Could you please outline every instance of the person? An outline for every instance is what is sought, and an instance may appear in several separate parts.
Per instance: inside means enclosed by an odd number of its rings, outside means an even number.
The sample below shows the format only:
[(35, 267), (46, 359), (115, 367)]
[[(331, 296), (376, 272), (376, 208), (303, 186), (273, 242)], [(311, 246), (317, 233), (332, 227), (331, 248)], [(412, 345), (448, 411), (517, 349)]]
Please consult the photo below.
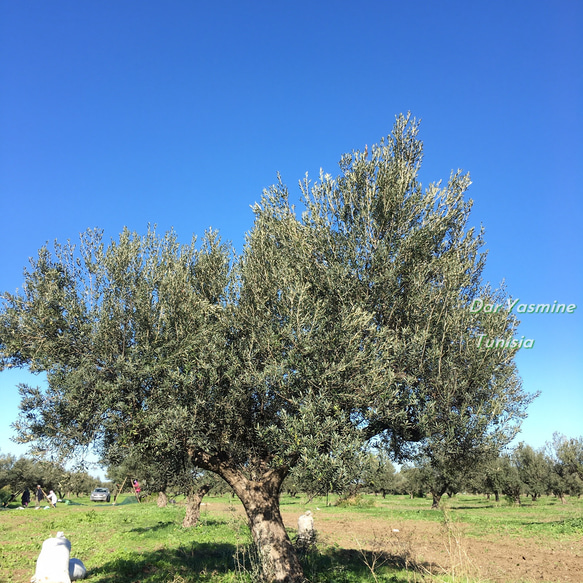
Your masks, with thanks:
[(50, 490), (48, 497), (49, 501), (53, 504), (52, 505), (56, 507), (57, 501), (57, 497), (53, 490)]
[(25, 488), (22, 495), (21, 499), (21, 503), (23, 507), (27, 508), (30, 501), (30, 492), (28, 488)]
[(139, 494), (141, 491), (141, 489), (139, 483), (137, 479), (134, 479), (133, 482), (133, 486), (137, 497), (139, 498)]
[(37, 489), (35, 495), (36, 502), (36, 506), (37, 508), (41, 506), (42, 501), (44, 497), (44, 494), (40, 485), (37, 485)]

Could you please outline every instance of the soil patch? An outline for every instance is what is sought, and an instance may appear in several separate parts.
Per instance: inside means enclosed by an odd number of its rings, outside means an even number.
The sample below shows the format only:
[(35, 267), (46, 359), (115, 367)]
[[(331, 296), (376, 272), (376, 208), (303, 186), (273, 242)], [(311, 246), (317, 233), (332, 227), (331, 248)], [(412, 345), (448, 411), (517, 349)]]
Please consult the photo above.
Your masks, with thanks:
[[(360, 516), (356, 513), (336, 515), (328, 511), (322, 512), (312, 509), (319, 538), (323, 543), (358, 552), (359, 548), (369, 550), (384, 548), (386, 552), (394, 556), (405, 555), (422, 570), (428, 570), (435, 574), (447, 572), (451, 575), (484, 579), (497, 583), (526, 582), (583, 583), (583, 539), (547, 542), (533, 537), (522, 538), (500, 534), (478, 537), (467, 536), (468, 524), (454, 523), (448, 527), (438, 522), (403, 520), (390, 520)], [(298, 509), (292, 512), (284, 507), (282, 513), (285, 525), (292, 530), (297, 529)], [(229, 511), (229, 505), (211, 502), (207, 506), (208, 516), (224, 513), (233, 513), (233, 506)], [(235, 504), (234, 510), (237, 515), (244, 517), (243, 509)]]

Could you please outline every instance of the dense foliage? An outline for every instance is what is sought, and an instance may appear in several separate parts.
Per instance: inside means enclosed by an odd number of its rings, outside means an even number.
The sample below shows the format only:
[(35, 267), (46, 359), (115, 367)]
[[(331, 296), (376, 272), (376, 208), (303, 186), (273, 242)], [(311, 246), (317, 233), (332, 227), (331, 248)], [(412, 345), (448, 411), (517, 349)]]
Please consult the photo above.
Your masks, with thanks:
[(17, 458), (11, 454), (0, 454), (0, 489), (4, 489), (7, 500), (12, 494), (19, 498), (24, 489), (29, 489), (32, 498), (37, 485), (41, 485), (46, 494), (53, 489), (59, 497), (87, 495), (96, 487), (101, 485), (101, 481), (82, 470), (67, 470), (62, 464), (46, 460), (37, 460), (22, 456)]
[(282, 483), (291, 470), (318, 458), (335, 458), (370, 443), (388, 448), (399, 458), (411, 454), (410, 443), (440, 444), (440, 456), (465, 455), (476, 449), (495, 450), (512, 438), (529, 400), (520, 387), (511, 348), (479, 350), (478, 336), (511, 337), (517, 322), (506, 312), (472, 314), (468, 308), (477, 296), (493, 302), (504, 297), (482, 285), (482, 236), (467, 227), (471, 204), (463, 199), (470, 178), (455, 172), (445, 186), (432, 185), (423, 191), (417, 176), (423, 155), (416, 122), (400, 115), (388, 140), (364, 152), (344, 155), (337, 180), (324, 173), (312, 186), (306, 177), (302, 189), (304, 212), (297, 214), (282, 183), (269, 188), (255, 207), (255, 223), (240, 258), (213, 233), (207, 233), (200, 244), (180, 245), (172, 232), (160, 237), (153, 229), (142, 237), (126, 230), (106, 247), (98, 231), (84, 233), (79, 247), (56, 245), (53, 254), (45, 246), (26, 274), (22, 294), (5, 294), (0, 319), (0, 364), (47, 372), (48, 390), (22, 386), (22, 414), (17, 426), (22, 440), (62, 449), (97, 445), (104, 456), (123, 447), (152, 457), (185, 456), (194, 466), (221, 475), (243, 502), (267, 575), (275, 580), (301, 581), (301, 570), (279, 515), (278, 498)]

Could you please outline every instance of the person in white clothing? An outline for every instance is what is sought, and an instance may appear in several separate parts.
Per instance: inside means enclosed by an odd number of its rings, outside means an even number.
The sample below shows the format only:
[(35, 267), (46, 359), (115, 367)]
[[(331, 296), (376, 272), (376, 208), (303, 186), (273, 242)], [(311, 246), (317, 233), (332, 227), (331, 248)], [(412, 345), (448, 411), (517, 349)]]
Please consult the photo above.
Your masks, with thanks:
[(56, 507), (57, 501), (57, 497), (53, 490), (50, 490), (49, 495), (47, 496), (51, 503)]

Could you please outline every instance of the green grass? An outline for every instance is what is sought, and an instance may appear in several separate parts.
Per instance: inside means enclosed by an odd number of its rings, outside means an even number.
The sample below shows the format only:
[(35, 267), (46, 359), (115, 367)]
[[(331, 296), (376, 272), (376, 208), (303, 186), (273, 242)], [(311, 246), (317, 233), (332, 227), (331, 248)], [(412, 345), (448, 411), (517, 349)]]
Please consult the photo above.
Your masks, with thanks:
[[(187, 581), (212, 581), (211, 572), (228, 574), (234, 567), (233, 557), (238, 541), (236, 524), (204, 515), (200, 526), (194, 529), (182, 529), (181, 524), (184, 514), (184, 507), (171, 505), (161, 510), (154, 503), (113, 506), (109, 505), (89, 505), (88, 500), (82, 500), (87, 506), (67, 506), (59, 503), (56, 509), (46, 510), (14, 510), (0, 514), (0, 581), (29, 581), (43, 540), (62, 530), (72, 543), (72, 555), (82, 559), (91, 574), (91, 581), (102, 583), (126, 582), (172, 581), (180, 575)], [(198, 571), (192, 578), (192, 570)]]
[[(8, 511), (0, 512), (0, 582), (21, 583), (30, 581), (43, 540), (63, 530), (72, 543), (72, 556), (82, 559), (89, 571), (91, 583), (188, 583), (201, 582), (232, 583), (255, 582), (248, 529), (235, 512), (213, 513), (204, 507), (199, 525), (191, 529), (183, 529), (184, 505), (169, 505), (161, 510), (154, 503), (110, 505), (94, 504), (85, 498), (77, 505), (58, 504), (56, 509), (18, 509), (14, 503)], [(527, 500), (521, 508), (475, 496), (458, 496), (444, 501), (450, 520), (466, 524), (466, 536), (482, 537), (497, 534), (553, 540), (580, 539), (583, 533), (583, 501), (573, 499), (565, 506), (548, 497), (533, 503)], [(376, 497), (367, 495), (359, 505), (342, 507), (326, 506), (326, 499), (314, 499), (309, 506), (313, 509), (319, 507), (318, 517), (341, 518), (348, 515), (386, 519), (443, 522), (444, 512), (430, 510), (430, 499), (410, 499), (404, 496)], [(313, 583), (361, 583), (375, 580), (358, 551), (328, 544), (305, 554), (302, 558), (306, 574)], [(386, 583), (408, 583), (420, 581), (445, 581), (449, 579), (424, 578), (421, 574), (406, 569), (397, 561), (375, 570), (376, 580)], [(306, 499), (283, 497), (281, 510), (301, 513), (306, 507)], [(211, 504), (218, 501), (229, 503), (229, 498), (206, 498)]]

